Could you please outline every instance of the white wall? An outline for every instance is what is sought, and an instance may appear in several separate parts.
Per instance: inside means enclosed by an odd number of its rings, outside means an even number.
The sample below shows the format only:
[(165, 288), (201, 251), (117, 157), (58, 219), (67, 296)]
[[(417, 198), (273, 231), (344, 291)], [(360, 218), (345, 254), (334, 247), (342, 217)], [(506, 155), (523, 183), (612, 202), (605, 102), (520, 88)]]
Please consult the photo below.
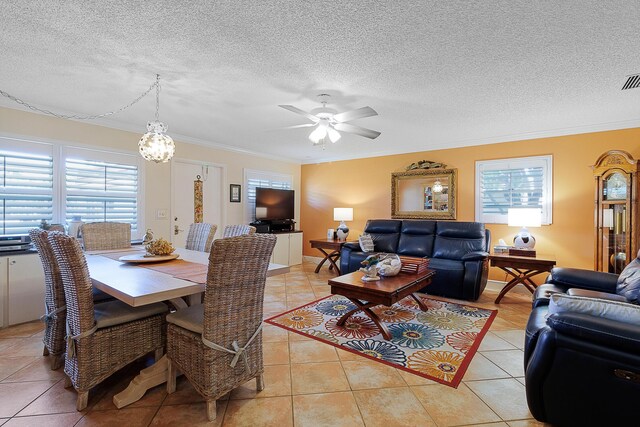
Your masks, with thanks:
[[(92, 147), (112, 148), (121, 151), (137, 152), (137, 142), (146, 130), (143, 123), (140, 127), (140, 133), (129, 132), (83, 122), (72, 121), (38, 114), (0, 107), (0, 134), (4, 136), (19, 137), (27, 140), (48, 141)], [(246, 154), (233, 151), (185, 143), (176, 140), (176, 158), (193, 160), (226, 166), (225, 206), (227, 223), (244, 223), (244, 194), (241, 203), (229, 203), (228, 184), (242, 184), (244, 193), (244, 169), (266, 170), (286, 174), (293, 175), (293, 187), (296, 192), (296, 221), (300, 224), (300, 164), (274, 160), (257, 155)], [(156, 238), (161, 237), (169, 238), (171, 230), (171, 216), (159, 221), (155, 218), (156, 210), (161, 209), (171, 210), (170, 177), (170, 164), (156, 164), (148, 161), (145, 166), (145, 186), (144, 227), (152, 229)]]

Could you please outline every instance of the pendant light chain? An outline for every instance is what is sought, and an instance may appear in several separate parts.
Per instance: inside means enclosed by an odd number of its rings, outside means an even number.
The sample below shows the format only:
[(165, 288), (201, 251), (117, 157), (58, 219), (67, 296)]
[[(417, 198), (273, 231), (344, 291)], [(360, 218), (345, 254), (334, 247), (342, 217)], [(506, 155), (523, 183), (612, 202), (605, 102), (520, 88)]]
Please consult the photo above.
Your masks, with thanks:
[(157, 73), (157, 77), (155, 85), (156, 85), (156, 107), (155, 120), (159, 122), (159, 100), (161, 87), (160, 82), (160, 77)]
[(119, 113), (137, 103), (154, 89), (155, 86), (156, 90), (156, 120), (158, 120), (159, 104), (159, 92), (160, 88), (159, 75), (157, 75), (156, 81), (150, 85), (148, 89), (130, 103), (116, 110), (96, 115), (85, 116), (75, 115), (67, 115), (53, 112), (49, 110), (43, 109), (28, 103), (0, 89), (0, 95), (5, 97), (31, 110), (63, 119), (88, 120), (96, 119), (105, 117)]

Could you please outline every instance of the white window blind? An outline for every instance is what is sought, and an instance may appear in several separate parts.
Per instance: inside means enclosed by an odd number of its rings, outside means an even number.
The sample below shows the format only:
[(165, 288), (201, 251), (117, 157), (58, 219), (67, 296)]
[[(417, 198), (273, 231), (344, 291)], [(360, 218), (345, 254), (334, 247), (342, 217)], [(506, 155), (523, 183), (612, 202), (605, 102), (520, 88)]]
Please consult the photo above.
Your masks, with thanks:
[(66, 158), (65, 163), (65, 188), (66, 192), (65, 205), (65, 214), (67, 222), (71, 220), (73, 216), (80, 216), (84, 222), (93, 222), (110, 221), (131, 223), (133, 235), (138, 230), (138, 165), (121, 164), (71, 158)]
[(53, 214), (53, 160), (51, 156), (43, 156), (20, 153), (0, 152), (0, 234), (14, 235), (19, 234), (27, 234), (30, 229), (39, 226), (42, 219), (52, 222)]
[(542, 208), (542, 224), (551, 224), (552, 176), (552, 156), (535, 156), (533, 157), (480, 161), (476, 161), (476, 221), (488, 223), (507, 223), (507, 208)]
[(256, 188), (266, 188), (283, 189), (287, 190), (292, 188), (292, 175), (287, 175), (279, 174), (263, 171), (245, 170), (246, 206), (246, 222), (251, 222), (255, 221), (255, 212)]

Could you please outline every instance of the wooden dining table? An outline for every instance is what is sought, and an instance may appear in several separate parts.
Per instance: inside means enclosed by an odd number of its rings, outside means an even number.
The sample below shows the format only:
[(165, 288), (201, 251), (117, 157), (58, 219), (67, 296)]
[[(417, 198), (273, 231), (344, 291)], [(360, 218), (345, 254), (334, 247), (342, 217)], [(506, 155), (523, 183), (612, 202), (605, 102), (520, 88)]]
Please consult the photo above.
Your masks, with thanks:
[[(85, 254), (93, 286), (102, 291), (134, 307), (168, 300), (178, 309), (201, 303), (201, 296), (205, 288), (204, 280), (180, 278), (159, 270), (171, 268), (172, 260), (157, 264), (121, 262), (118, 258), (144, 252), (144, 246), (134, 246), (128, 249), (88, 251)], [(113, 397), (113, 402), (117, 408), (122, 408), (140, 399), (150, 389), (167, 381), (168, 359), (164, 356), (151, 366), (142, 370), (131, 382), (127, 388)], [(209, 253), (179, 248), (174, 252), (180, 256), (175, 261), (181, 260), (181, 267), (185, 266), (184, 260), (193, 265), (194, 269), (205, 271), (204, 266), (208, 265)], [(277, 264), (269, 264), (267, 276), (272, 276), (289, 272), (289, 266)]]

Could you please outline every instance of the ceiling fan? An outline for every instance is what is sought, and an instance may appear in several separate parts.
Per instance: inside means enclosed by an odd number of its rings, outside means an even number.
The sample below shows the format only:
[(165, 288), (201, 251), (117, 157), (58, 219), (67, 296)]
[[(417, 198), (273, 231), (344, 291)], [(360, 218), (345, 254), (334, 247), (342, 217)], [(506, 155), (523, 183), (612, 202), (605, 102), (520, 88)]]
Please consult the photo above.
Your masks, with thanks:
[(324, 148), (327, 137), (333, 143), (337, 142), (341, 137), (340, 132), (350, 133), (373, 139), (377, 138), (381, 133), (376, 131), (351, 124), (345, 123), (353, 120), (377, 115), (378, 113), (370, 107), (364, 107), (349, 111), (340, 113), (333, 109), (325, 107), (331, 96), (327, 94), (321, 94), (317, 96), (322, 104), (322, 107), (314, 109), (309, 112), (304, 111), (292, 105), (278, 105), (281, 107), (290, 111), (301, 115), (312, 121), (311, 123), (286, 127), (285, 129), (308, 127), (315, 127), (308, 138), (316, 145), (320, 145)]

